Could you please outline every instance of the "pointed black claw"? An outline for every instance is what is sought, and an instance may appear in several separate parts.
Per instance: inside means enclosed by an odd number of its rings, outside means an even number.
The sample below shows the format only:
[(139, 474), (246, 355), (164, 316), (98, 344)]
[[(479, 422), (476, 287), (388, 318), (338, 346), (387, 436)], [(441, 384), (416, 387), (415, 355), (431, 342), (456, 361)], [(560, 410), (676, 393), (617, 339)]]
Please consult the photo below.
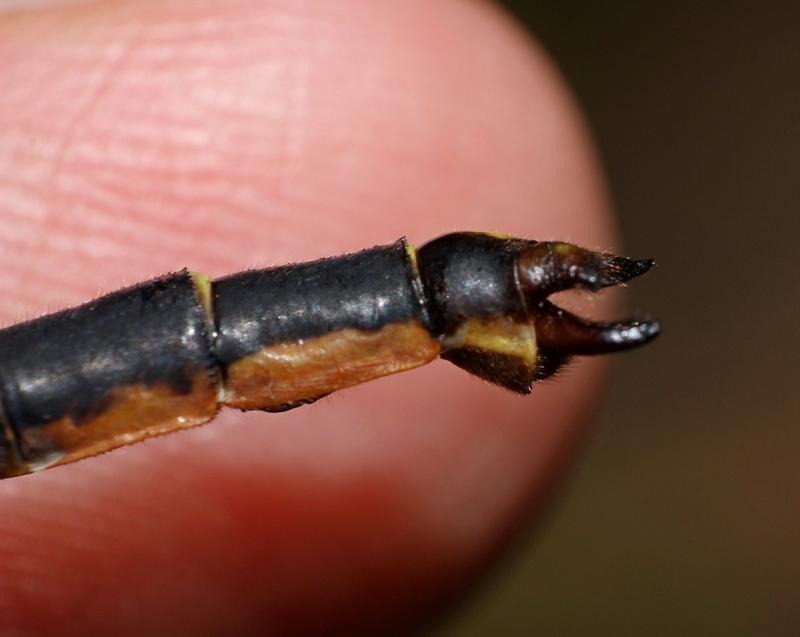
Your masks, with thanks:
[(548, 302), (541, 303), (536, 315), (535, 324), (538, 345), (547, 350), (566, 354), (583, 355), (600, 354), (623, 351), (648, 343), (660, 333), (660, 323), (655, 320), (633, 320), (620, 322), (602, 323), (587, 321)]
[(541, 300), (553, 293), (570, 289), (588, 289), (594, 291), (624, 283), (647, 272), (654, 264), (653, 259), (643, 259), (639, 260), (591, 251), (572, 244), (560, 242), (541, 242), (532, 244), (524, 249), (519, 257), (518, 268), (519, 277), (528, 298), (535, 301)]
[(601, 273), (599, 278), (601, 283), (599, 287), (607, 287), (617, 285), (628, 282), (632, 279), (642, 275), (652, 268), (655, 263), (654, 259), (634, 259), (605, 254), (600, 256), (602, 264), (600, 270)]

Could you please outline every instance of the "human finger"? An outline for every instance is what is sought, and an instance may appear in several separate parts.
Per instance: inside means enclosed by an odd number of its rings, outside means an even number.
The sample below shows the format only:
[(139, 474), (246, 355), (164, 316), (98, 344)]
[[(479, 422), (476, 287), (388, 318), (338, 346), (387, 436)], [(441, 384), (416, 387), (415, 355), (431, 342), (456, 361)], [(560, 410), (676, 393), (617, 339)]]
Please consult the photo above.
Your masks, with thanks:
[[(491, 6), (479, 3), (414, 1), (285, 3), (269, 2), (70, 3), (54, 8), (16, 9), (0, 17), (0, 51), (4, 78), (0, 101), (0, 177), (3, 319), (8, 322), (84, 300), (98, 292), (186, 265), (211, 275), (348, 251), (407, 235), (415, 243), (454, 229), (479, 229), (607, 247), (612, 243), (604, 195), (586, 134), (561, 83), (541, 53)], [(478, 571), (549, 483), (583, 421), (596, 385), (596, 366), (583, 362), (561, 381), (538, 388), (532, 399), (517, 398), (440, 363), (404, 375), (380, 380), (285, 415), (223, 413), (215, 424), (1, 484), (0, 621), (22, 634), (286, 634), (400, 630), (430, 613)]]

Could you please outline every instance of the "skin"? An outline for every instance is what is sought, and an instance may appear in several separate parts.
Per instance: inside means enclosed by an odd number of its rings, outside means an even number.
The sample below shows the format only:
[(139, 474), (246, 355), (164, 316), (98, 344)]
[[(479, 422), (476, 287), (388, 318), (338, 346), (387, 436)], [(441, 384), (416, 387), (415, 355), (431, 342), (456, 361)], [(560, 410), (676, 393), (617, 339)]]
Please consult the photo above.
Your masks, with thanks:
[[(408, 236), (417, 245), (447, 231), (474, 228), (542, 239), (558, 238), (605, 250), (614, 247), (605, 194), (585, 128), (552, 65), (522, 31), (490, 4), (450, 0), (373, 0), (144, 2), (128, 1), (9, 4), (0, 13), (0, 321), (4, 326), (185, 265), (216, 277), (236, 270), (336, 254)], [(588, 420), (601, 372), (597, 360), (583, 360), (526, 399), (476, 380), (444, 362), (361, 386), (287, 414), (223, 412), (213, 425), (153, 440), (65, 467), (0, 483), (0, 633), (24, 635), (212, 635), (393, 634), (417, 625), (462, 593), (545, 496)]]

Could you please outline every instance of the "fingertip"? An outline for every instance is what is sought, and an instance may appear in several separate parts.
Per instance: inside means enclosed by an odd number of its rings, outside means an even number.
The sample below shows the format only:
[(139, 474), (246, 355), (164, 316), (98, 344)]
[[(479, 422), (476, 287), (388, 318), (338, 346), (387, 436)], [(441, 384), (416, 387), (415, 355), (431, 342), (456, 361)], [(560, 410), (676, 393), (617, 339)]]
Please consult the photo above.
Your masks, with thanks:
[[(331, 2), (310, 5), (276, 2), (122, 2), (27, 15), (37, 39), (6, 39), (7, 82), (16, 90), (0, 94), (0, 125), (7, 135), (0, 152), (0, 191), (9, 232), (0, 237), (3, 290), (31, 315), (184, 264), (216, 274), (339, 253), (408, 235), (416, 243), (455, 229), (487, 230), (608, 247), (613, 238), (602, 182), (588, 136), (568, 92), (545, 55), (489, 3), (415, 0)], [(154, 632), (181, 624), (217, 630), (258, 621), (287, 629), (308, 626), (310, 608), (320, 625), (385, 625), (448, 596), (481, 567), (543, 490), (575, 439), (596, 391), (597, 367), (582, 363), (563, 381), (538, 387), (530, 400), (515, 397), (442, 363), (353, 389), (315, 406), (280, 416), (226, 414), (208, 428), (160, 439), (55, 471), (0, 491), (4, 506), (24, 508), (25, 516), (4, 522), (18, 558), (6, 572), (4, 586), (36, 602), (37, 594), (18, 590), (17, 577), (31, 577), (43, 607), (37, 618), (8, 607), (6, 617), (36, 628), (84, 606), (89, 594), (109, 611), (102, 619), (87, 618), (86, 635), (136, 620), (131, 604), (146, 603)], [(135, 574), (124, 587), (119, 583), (125, 569)]]

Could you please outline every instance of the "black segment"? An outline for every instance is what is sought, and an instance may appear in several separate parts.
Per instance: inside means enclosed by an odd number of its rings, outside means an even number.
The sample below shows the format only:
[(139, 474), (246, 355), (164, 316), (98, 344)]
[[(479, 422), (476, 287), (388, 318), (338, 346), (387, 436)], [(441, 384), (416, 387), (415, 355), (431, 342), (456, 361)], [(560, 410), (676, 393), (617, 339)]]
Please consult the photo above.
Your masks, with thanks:
[(434, 330), (437, 335), (447, 335), (453, 333), (465, 320), (507, 316), (527, 320), (525, 309), (515, 278), (515, 264), (520, 251), (532, 242), (514, 239), (506, 239), (479, 233), (456, 233), (445, 235), (426, 244), (418, 250), (417, 257), (420, 274), (429, 302), (429, 310)]
[(531, 394), (531, 386), (536, 378), (535, 371), (518, 357), (466, 347), (446, 351), (441, 354), (441, 358), (447, 360), (472, 374), (490, 382), (520, 394)]
[(191, 392), (193, 376), (214, 364), (206, 320), (189, 272), (183, 271), (134, 286), (105, 296), (81, 306), (0, 330), (0, 397), (8, 420), (15, 433), (25, 456), (24, 430), (70, 415), (78, 426), (107, 407), (110, 390), (135, 384), (153, 385), (167, 383), (179, 393)]
[(222, 368), (267, 346), (320, 336), (343, 329), (377, 330), (389, 324), (417, 319), (423, 322), (423, 303), (412, 284), (415, 274), (409, 261), (404, 241), (339, 257), (263, 270), (247, 271), (213, 282), (217, 336), (216, 352)]
[(16, 464), (16, 456), (12, 445), (5, 435), (0, 435), (0, 469), (7, 471), (8, 469)]

